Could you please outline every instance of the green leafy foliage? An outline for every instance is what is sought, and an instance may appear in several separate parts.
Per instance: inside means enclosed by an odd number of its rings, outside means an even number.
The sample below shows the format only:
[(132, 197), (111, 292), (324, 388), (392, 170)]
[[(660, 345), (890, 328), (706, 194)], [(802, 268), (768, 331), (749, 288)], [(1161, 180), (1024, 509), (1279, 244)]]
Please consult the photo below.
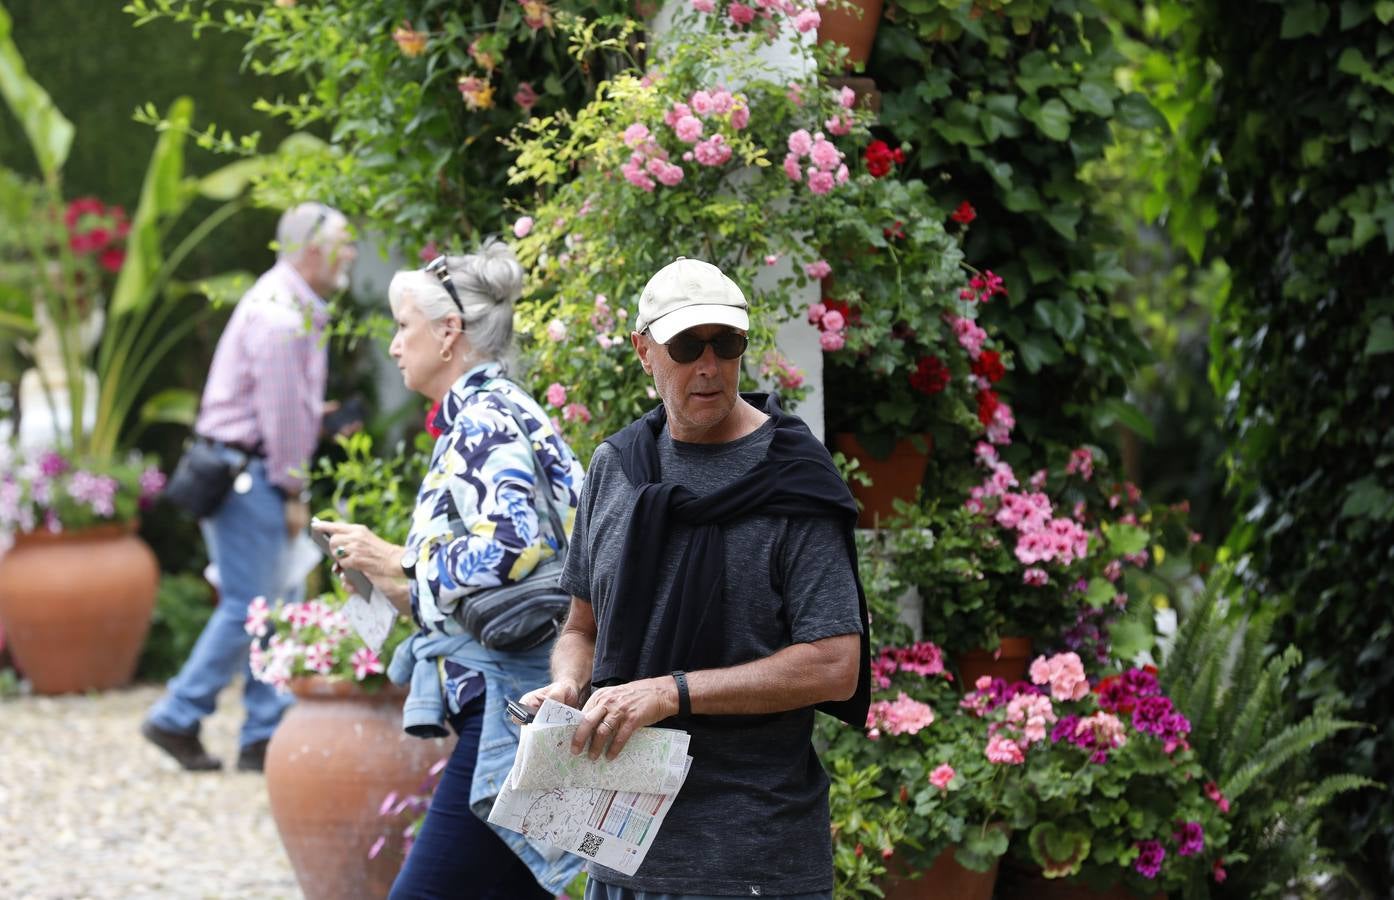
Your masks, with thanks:
[(1316, 752), (1339, 735), (1361, 729), (1356, 723), (1337, 718), (1327, 707), (1305, 714), (1300, 711), (1293, 680), (1302, 656), (1292, 645), (1280, 651), (1273, 648), (1273, 617), (1268, 613), (1245, 619), (1235, 616), (1237, 592), (1226, 589), (1232, 573), (1224, 569), (1217, 571), (1185, 614), (1160, 674), (1163, 685), (1192, 723), (1191, 741), (1198, 757), (1229, 805), (1230, 847), (1224, 859), (1228, 876), (1223, 883), (1196, 881), (1187, 885), (1186, 897), (1280, 897), (1316, 876), (1341, 870), (1335, 852), (1319, 836), (1320, 817), (1333, 799), (1344, 794), (1368, 794), (1377, 785), (1369, 779), (1345, 773), (1322, 777)]
[[(229, 32), (242, 38), (248, 71), (304, 85), (298, 93), (262, 97), (255, 108), (296, 130), (313, 129), (330, 140), (320, 151), (289, 156), (262, 177), (260, 191), (279, 205), (310, 198), (327, 202), (414, 252), (429, 243), (456, 248), (501, 228), (507, 198), (519, 202), (527, 195), (506, 185), (512, 154), (498, 142), (520, 123), (581, 105), (607, 73), (612, 58), (604, 54), (571, 56), (567, 35), (555, 26), (565, 15), (537, 2), (534, 15), (514, 0), (461, 4), (440, 0), (354, 0), (278, 5), (204, 0), (131, 0), (126, 7), (140, 25), (168, 19), (188, 26), (196, 36), (206, 31)], [(200, 145), (246, 155), (256, 147), (212, 126), (197, 135)], [(614, 0), (568, 4), (568, 13), (594, 20), (621, 13), (627, 6)]]
[(1102, 157), (1117, 127), (1156, 128), (1162, 121), (1143, 96), (1121, 90), (1112, 75), (1121, 61), (1099, 8), (1088, 2), (942, 0), (897, 4), (894, 20), (883, 22), (868, 70), (883, 92), (882, 126), (893, 140), (909, 146), (906, 173), (936, 185), (947, 209), (969, 200), (980, 217), (963, 248), (967, 259), (1004, 277), (1008, 293), (983, 310), (984, 324), (1000, 333), (1017, 362), (1016, 374), (1003, 382), (1027, 441), (1070, 443), (1117, 420), (1118, 407), (1104, 404), (1122, 398), (1125, 381), (1148, 356), (1130, 323), (1106, 301), (1127, 280), (1106, 221), (1091, 211), (1095, 191), (1082, 175), (1087, 164)]
[(211, 587), (200, 576), (185, 573), (163, 575), (160, 582), (149, 634), (137, 665), (137, 677), (142, 680), (165, 681), (177, 674), (203, 630), (214, 609)]
[[(1394, 660), (1388, 650), (1394, 627), (1378, 599), (1394, 594), (1394, 558), (1388, 536), (1394, 517), (1394, 454), (1388, 412), (1392, 365), (1386, 330), (1394, 310), (1394, 194), (1387, 144), (1394, 134), (1394, 43), (1385, 2), (1158, 3), (1157, 56), (1176, 61), (1170, 72), (1157, 68), (1155, 101), (1178, 130), (1172, 169), (1159, 173), (1151, 207), (1198, 260), (1204, 254), (1223, 259), (1230, 269), (1229, 289), (1218, 297), (1211, 335), (1211, 380), (1220, 398), (1228, 485), (1238, 510), (1225, 552), (1247, 563), (1239, 570), (1253, 609), (1275, 612), (1274, 638), (1302, 649), (1308, 708), (1330, 693), (1348, 705), (1349, 716), (1376, 724), (1375, 729), (1344, 732), (1318, 750), (1327, 772), (1355, 771), (1388, 783), (1394, 776)], [(1394, 804), (1388, 793), (1360, 792), (1338, 798), (1327, 814), (1328, 842), (1348, 850), (1371, 889), (1382, 896), (1394, 888)]]

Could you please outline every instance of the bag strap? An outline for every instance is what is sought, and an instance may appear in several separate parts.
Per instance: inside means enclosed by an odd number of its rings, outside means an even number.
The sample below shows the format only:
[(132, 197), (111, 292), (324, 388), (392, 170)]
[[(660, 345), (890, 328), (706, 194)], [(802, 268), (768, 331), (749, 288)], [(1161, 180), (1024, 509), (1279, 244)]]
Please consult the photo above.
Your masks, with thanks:
[[(492, 395), (505, 406), (507, 414), (513, 419), (530, 450), (537, 489), (544, 497), (548, 518), (562, 555), (566, 553), (569, 543), (562, 518), (558, 512), (552, 490), (540, 457), (524, 421), (524, 412), (500, 391), (493, 391)], [(456, 538), (462, 537), (465, 532), (462, 520), (447, 484), (445, 492), (448, 509), (447, 515), (451, 530)]]

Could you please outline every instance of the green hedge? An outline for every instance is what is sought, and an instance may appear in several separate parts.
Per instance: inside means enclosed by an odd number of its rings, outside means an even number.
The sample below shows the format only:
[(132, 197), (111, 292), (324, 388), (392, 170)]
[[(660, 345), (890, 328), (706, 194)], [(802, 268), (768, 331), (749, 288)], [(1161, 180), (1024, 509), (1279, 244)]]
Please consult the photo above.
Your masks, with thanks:
[[(1217, 210), (1206, 246), (1230, 264), (1233, 284), (1216, 311), (1212, 332), (1213, 382), (1224, 406), (1230, 485), (1239, 507), (1229, 551), (1251, 557), (1246, 576), (1254, 589), (1286, 595), (1277, 637), (1295, 642), (1307, 655), (1306, 683), (1312, 692), (1333, 689), (1351, 705), (1348, 714), (1374, 726), (1337, 744), (1326, 760), (1332, 771), (1352, 770), (1394, 783), (1394, 626), (1388, 610), (1394, 591), (1394, 405), (1394, 155), (1394, 2), (1291, 0), (1214, 2), (1197, 6), (1190, 46), (1194, 66), (1216, 72), (1188, 151), (1201, 164), (1208, 202)], [(1394, 803), (1388, 791), (1363, 791), (1337, 803), (1327, 821), (1333, 846), (1346, 847), (1380, 897), (1394, 890)]]

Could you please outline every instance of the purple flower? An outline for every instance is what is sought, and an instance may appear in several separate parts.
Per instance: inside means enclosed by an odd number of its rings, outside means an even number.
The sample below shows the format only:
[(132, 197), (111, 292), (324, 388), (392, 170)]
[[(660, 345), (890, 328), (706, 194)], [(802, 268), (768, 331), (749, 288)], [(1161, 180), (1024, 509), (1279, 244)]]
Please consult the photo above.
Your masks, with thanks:
[(1134, 863), (1135, 870), (1148, 879), (1155, 879), (1159, 873), (1166, 854), (1165, 850), (1161, 843), (1155, 840), (1136, 841), (1139, 854)]
[(38, 460), (39, 472), (46, 478), (54, 478), (69, 470), (69, 466), (67, 460), (56, 452), (50, 450), (43, 453)]
[(1163, 719), (1174, 711), (1171, 700), (1163, 696), (1140, 697), (1133, 712), (1133, 725), (1140, 732), (1161, 736), (1165, 730)]
[(119, 485), (115, 479), (108, 476), (96, 475), (80, 469), (72, 475), (68, 485), (68, 492), (73, 499), (88, 504), (94, 513), (100, 516), (110, 516), (114, 514), (114, 497)]
[(1050, 735), (1052, 743), (1058, 743), (1063, 740), (1072, 740), (1080, 720), (1079, 715), (1069, 715), (1059, 719), (1052, 731)]
[(1180, 831), (1174, 833), (1173, 838), (1177, 845), (1177, 853), (1181, 856), (1190, 856), (1198, 854), (1203, 851), (1205, 845), (1203, 828), (1200, 822), (1188, 821), (1183, 824)]

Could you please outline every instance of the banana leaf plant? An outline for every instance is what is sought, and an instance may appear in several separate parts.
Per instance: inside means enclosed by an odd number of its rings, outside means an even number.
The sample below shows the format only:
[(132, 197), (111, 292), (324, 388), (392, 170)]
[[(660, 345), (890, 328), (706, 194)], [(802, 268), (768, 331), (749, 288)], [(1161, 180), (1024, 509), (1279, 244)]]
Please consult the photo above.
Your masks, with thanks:
[[(107, 301), (82, 276), (80, 261), (71, 244), (61, 175), (76, 131), (42, 86), (30, 76), (11, 36), (11, 18), (0, 4), (0, 95), (21, 125), (37, 163), (38, 179), (0, 167), (0, 337), (32, 338), (43, 318), (53, 323), (59, 341), (71, 415), (69, 433), (59, 438), (71, 455), (93, 461), (111, 460), (152, 420), (191, 423), (197, 400), (189, 391), (173, 388), (154, 393), (137, 411), (135, 406), (169, 354), (209, 310), (208, 300), (236, 297), (251, 280), (247, 273), (235, 272), (193, 282), (178, 281), (176, 274), (193, 249), (249, 204), (249, 187), (273, 157), (246, 158), (202, 177), (185, 174), (184, 153), (194, 107), (186, 96), (175, 100), (163, 117), (135, 211), (122, 227), (126, 248)], [(192, 202), (201, 197), (221, 202), (210, 214), (190, 227), (182, 221)], [(97, 376), (96, 419), (84, 423), (85, 369)], [(79, 334), (93, 314), (106, 318), (100, 340), (89, 352)]]

